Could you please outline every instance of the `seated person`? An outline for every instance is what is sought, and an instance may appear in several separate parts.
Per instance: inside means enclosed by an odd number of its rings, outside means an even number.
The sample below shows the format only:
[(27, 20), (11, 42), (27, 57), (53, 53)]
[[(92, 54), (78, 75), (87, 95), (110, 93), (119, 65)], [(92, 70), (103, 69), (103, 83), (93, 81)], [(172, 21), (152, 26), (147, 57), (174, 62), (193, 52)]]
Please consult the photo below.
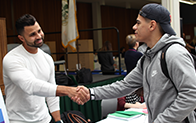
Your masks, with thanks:
[(143, 88), (141, 88), (139, 89), (133, 93), (129, 95), (119, 98), (118, 99), (117, 111), (122, 111), (129, 108), (146, 108), (145, 102), (144, 104), (143, 101), (144, 103), (143, 94)]
[(104, 52), (99, 52), (98, 55), (98, 60), (101, 66), (101, 70), (103, 75), (107, 75), (114, 74), (115, 72), (114, 65), (113, 67), (114, 63), (113, 54), (112, 52), (106, 52), (108, 51), (112, 51), (112, 46), (111, 42), (107, 41), (105, 41), (103, 47), (98, 51), (102, 51)]
[(125, 56), (125, 63), (127, 71), (127, 74), (132, 70), (134, 69), (136, 65), (138, 60), (140, 59), (143, 54), (137, 51), (138, 45), (139, 47), (139, 43), (136, 39), (135, 41), (135, 35), (133, 34), (129, 34), (131, 35), (127, 35), (126, 40), (127, 45), (128, 43), (129, 49), (130, 50), (126, 51)]

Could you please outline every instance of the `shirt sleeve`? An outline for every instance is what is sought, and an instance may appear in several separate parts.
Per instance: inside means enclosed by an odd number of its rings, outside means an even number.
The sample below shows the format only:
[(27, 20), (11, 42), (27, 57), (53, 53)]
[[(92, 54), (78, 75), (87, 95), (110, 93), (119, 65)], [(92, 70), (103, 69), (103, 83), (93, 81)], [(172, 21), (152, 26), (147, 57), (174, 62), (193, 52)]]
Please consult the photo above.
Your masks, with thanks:
[(118, 103), (117, 107), (118, 105), (117, 110), (124, 110), (125, 109), (124, 106), (126, 102), (125, 101), (125, 95), (124, 97), (118, 98)]
[(3, 61), (3, 69), (6, 74), (4, 74), (4, 78), (7, 78), (11, 81), (22, 90), (26, 93), (30, 95), (35, 95), (47, 97), (52, 97), (56, 96), (56, 91), (57, 85), (53, 84), (55, 83), (55, 81), (51, 82), (44, 81), (40, 79), (37, 79), (31, 71), (26, 68), (23, 62), (22, 58), (18, 58), (17, 56), (17, 60), (15, 57), (5, 57)]
[(95, 98), (95, 100), (107, 99), (112, 98), (117, 98), (122, 97), (135, 91), (143, 86), (143, 79), (142, 74), (140, 69), (139, 71), (137, 66), (136, 68), (131, 71), (125, 78), (119, 81), (114, 82), (111, 84), (106, 85), (102, 86), (93, 87), (92, 89), (94, 90)]
[(60, 110), (59, 102), (60, 98), (59, 100), (60, 97), (46, 97), (46, 100), (50, 113)]
[[(50, 113), (60, 110), (60, 106), (59, 103), (60, 97), (46, 97), (46, 100)], [(52, 60), (50, 63), (51, 69), (51, 73), (49, 82), (53, 84), (56, 84), (55, 80), (55, 76), (54, 63)]]

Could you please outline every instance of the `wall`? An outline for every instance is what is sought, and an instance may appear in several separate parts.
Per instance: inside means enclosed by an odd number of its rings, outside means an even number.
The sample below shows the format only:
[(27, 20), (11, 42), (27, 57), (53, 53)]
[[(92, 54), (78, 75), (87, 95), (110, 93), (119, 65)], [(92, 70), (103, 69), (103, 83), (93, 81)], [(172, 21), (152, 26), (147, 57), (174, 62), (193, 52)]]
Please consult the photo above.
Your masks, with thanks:
[[(128, 49), (128, 45), (126, 45), (126, 43), (125, 39), (128, 34), (134, 33), (132, 26), (135, 24), (138, 12), (138, 10), (130, 9), (121, 8), (108, 6), (101, 6), (102, 23), (102, 27), (108, 27), (112, 26), (116, 27), (119, 31), (120, 39), (120, 47), (125, 46), (127, 50)], [(115, 30), (105, 30), (103, 31), (102, 32), (103, 42), (108, 40), (108, 41), (112, 42), (113, 50), (118, 50), (117, 38), (117, 34)]]
[[(20, 42), (17, 37), (8, 37), (17, 34), (15, 30), (15, 22), (22, 14), (29, 13), (35, 16), (39, 22), (42, 28), (45, 33), (45, 41), (56, 41), (57, 52), (63, 52), (61, 44), (61, 0), (0, 0), (0, 17), (6, 17), (6, 24), (8, 39), (8, 43)], [(133, 33), (132, 27), (138, 14), (138, 10), (107, 6), (101, 6), (102, 27), (114, 26), (118, 28), (120, 33), (120, 46), (126, 46), (126, 49), (128, 49), (124, 41), (127, 34)], [(191, 36), (191, 41), (194, 35), (194, 27), (196, 23), (196, 16), (192, 16), (192, 12), (196, 11), (196, 5), (189, 5), (180, 3), (180, 15), (183, 19), (183, 30), (186, 34)], [(77, 10), (78, 26), (79, 30), (93, 28), (92, 19), (92, 5), (89, 3), (85, 3), (77, 2)], [(118, 49), (116, 41), (117, 42), (116, 34), (115, 30), (110, 31), (106, 30), (103, 33), (103, 38), (102, 42), (108, 40), (112, 42), (114, 51)], [(93, 39), (93, 32), (87, 31), (85, 32), (80, 32), (80, 39)], [(47, 34), (54, 32), (59, 32), (55, 34)], [(62, 57), (59, 54), (57, 57), (58, 58)]]
[[(61, 29), (61, 0), (6, 0), (1, 0), (0, 3), (0, 17), (5, 17), (7, 21), (6, 22), (7, 31), (8, 39), (8, 43), (20, 42), (16, 36), (14, 37), (9, 37), (17, 34), (15, 30), (15, 22), (18, 18), (24, 14), (29, 13), (35, 16), (42, 28), (45, 33), (45, 41), (56, 41), (57, 52), (63, 52), (61, 44), (61, 33), (60, 35)], [(106, 6), (102, 6), (101, 8), (102, 20), (103, 24), (102, 27), (114, 26), (118, 28), (120, 32), (120, 36), (121, 46), (125, 46), (126, 45), (124, 41), (127, 34), (132, 33), (133, 33), (132, 28), (132, 26), (135, 22), (136, 16), (138, 12), (137, 10), (134, 10), (122, 8)], [(93, 28), (92, 19), (92, 5), (89, 3), (83, 3), (77, 2), (77, 12), (78, 26), (79, 30)], [(113, 49), (116, 50), (118, 49), (117, 44), (117, 40), (116, 36), (115, 31), (110, 32), (106, 31), (104, 31), (103, 42), (106, 40), (110, 40), (110, 41), (115, 43), (113, 43)], [(93, 39), (93, 32), (89, 31), (84, 31), (86, 32), (80, 32), (80, 39)], [(53, 32), (59, 32), (55, 34), (47, 34)], [(59, 58), (63, 55), (57, 55), (57, 58)]]
[[(8, 39), (8, 43), (20, 43), (20, 42), (17, 37), (18, 36), (12, 37), (17, 34), (15, 28), (15, 22), (18, 18), (24, 14), (29, 13), (35, 16), (37, 20), (41, 26), (45, 34), (45, 41), (56, 41), (57, 52), (63, 52), (61, 44), (61, 33), (60, 35), (61, 29), (61, 0), (11, 0), (1, 0), (0, 3), (0, 17), (5, 17), (6, 19), (6, 24)], [(91, 4), (77, 3), (78, 17), (78, 25), (79, 29), (85, 29), (92, 28), (92, 24), (91, 15), (92, 17), (91, 10)], [(79, 35), (81, 39), (93, 38), (92, 32), (83, 32)], [(61, 55), (58, 55), (57, 58), (61, 58)], [(52, 33), (54, 33), (53, 34), (49, 34)], [(57, 32), (55, 33), (52, 32)]]
[(3, 76), (3, 61), (2, 63), (3, 58), (7, 51), (7, 42), (6, 27), (6, 19), (4, 18), (0, 18), (0, 28), (1, 26), (0, 31), (0, 87), (2, 91), (2, 94), (5, 95), (4, 93), (4, 89)]

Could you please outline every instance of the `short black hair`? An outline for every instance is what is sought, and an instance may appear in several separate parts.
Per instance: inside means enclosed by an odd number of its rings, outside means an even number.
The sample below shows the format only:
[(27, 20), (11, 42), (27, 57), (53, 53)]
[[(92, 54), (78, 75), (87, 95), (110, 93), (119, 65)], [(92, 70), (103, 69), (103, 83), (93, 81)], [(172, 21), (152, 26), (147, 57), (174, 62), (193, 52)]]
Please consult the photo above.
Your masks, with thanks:
[(24, 15), (17, 20), (15, 25), (16, 27), (16, 28), (18, 35), (21, 35), (23, 33), (25, 25), (26, 26), (30, 26), (34, 25), (36, 21), (35, 17), (29, 14), (26, 14)]

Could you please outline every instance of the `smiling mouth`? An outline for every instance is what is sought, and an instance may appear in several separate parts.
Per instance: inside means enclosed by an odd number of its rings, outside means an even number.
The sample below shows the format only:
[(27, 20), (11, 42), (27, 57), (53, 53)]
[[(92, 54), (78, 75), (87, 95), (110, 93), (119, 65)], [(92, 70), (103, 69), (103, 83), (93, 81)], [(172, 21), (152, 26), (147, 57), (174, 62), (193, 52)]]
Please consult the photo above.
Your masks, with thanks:
[(43, 42), (43, 39), (39, 39), (34, 42), (37, 44), (39, 44)]

